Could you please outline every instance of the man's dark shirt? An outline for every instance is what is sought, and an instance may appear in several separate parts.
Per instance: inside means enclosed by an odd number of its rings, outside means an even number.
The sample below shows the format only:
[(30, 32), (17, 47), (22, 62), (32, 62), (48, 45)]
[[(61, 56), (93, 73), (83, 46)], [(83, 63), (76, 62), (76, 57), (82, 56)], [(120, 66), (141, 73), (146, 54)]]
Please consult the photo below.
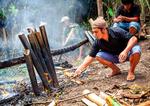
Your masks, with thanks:
[(99, 51), (99, 50), (103, 51), (108, 52), (115, 55), (119, 55), (125, 48), (126, 47), (129, 40), (132, 36), (131, 34), (130, 36), (130, 33), (118, 27), (114, 27), (116, 28), (109, 28), (108, 31), (109, 39), (110, 40), (106, 41), (102, 39), (96, 39), (89, 54), (91, 57), (95, 57), (96, 55)]
[(140, 23), (140, 16), (141, 10), (139, 5), (135, 4), (133, 4), (129, 13), (127, 10), (125, 10), (123, 5), (119, 6), (117, 10), (116, 17), (118, 17), (120, 15), (128, 17), (138, 17), (139, 19), (138, 23), (139, 21)]

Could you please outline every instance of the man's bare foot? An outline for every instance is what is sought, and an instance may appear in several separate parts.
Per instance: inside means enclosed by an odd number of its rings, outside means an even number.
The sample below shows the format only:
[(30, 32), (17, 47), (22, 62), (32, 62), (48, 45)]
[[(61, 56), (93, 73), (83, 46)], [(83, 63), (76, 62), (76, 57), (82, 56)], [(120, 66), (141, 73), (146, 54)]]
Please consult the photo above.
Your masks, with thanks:
[(121, 71), (119, 70), (115, 71), (112, 72), (106, 76), (107, 78), (115, 76), (121, 74)]
[(128, 74), (127, 79), (127, 81), (131, 82), (135, 80), (135, 75), (133, 74)]

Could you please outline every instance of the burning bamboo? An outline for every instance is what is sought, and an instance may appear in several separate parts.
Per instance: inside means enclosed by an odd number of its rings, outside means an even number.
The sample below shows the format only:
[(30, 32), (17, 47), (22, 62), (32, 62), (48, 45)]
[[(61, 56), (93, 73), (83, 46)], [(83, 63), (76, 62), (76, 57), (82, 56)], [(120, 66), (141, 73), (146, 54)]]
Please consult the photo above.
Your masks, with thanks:
[(30, 50), (33, 62), (34, 65), (42, 81), (44, 86), (49, 90), (51, 90), (51, 87), (50, 87), (48, 82), (44, 75), (44, 70), (40, 63), (39, 63), (38, 59), (35, 55), (32, 49), (31, 48), (30, 44), (28, 42), (27, 37), (26, 39), (25, 35), (19, 35), (19, 37), (25, 49), (29, 49)]
[(40, 46), (39, 45), (37, 39), (35, 35), (37, 33), (33, 33), (29, 35), (28, 34), (28, 38), (32, 48), (34, 52), (40, 63), (44, 70), (44, 74), (48, 81), (51, 87), (52, 85), (52, 79), (47, 67), (42, 55)]
[[(55, 71), (54, 64), (52, 58), (51, 52), (49, 52), (48, 51), (45, 45), (44, 46), (44, 42), (41, 35), (39, 34), (41, 33), (36, 32), (36, 34), (35, 34), (41, 49), (45, 62), (51, 76), (53, 81), (54, 87), (58, 87), (59, 86), (56, 73)], [(50, 47), (49, 50), (50, 51)]]
[(26, 63), (28, 70), (29, 75), (31, 82), (31, 86), (32, 84), (33, 91), (36, 96), (39, 96), (40, 94), (40, 93), (37, 81), (36, 76), (34, 70), (33, 63), (31, 58), (30, 49), (29, 51), (28, 49), (24, 51), (24, 55), (26, 62)]
[(46, 30), (44, 25), (42, 25), (39, 27), (41, 34), (41, 36), (47, 49), (50, 50), (50, 47), (48, 41)]

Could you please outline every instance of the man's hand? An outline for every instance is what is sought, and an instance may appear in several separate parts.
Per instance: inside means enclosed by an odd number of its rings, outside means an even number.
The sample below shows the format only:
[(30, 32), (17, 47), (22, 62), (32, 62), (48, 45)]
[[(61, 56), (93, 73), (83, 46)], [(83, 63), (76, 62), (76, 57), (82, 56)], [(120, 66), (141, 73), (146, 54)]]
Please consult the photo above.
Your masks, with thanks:
[(122, 51), (119, 55), (119, 62), (121, 62), (121, 63), (125, 61), (127, 59), (128, 53), (126, 51)]
[(122, 21), (126, 21), (126, 17), (121, 15), (120, 14), (117, 18), (117, 19)]
[(73, 75), (73, 78), (79, 77), (81, 75), (82, 71), (78, 69), (77, 69)]
[(83, 71), (85, 71), (85, 70), (94, 59), (93, 57), (89, 56), (87, 56), (84, 60), (84, 62), (78, 67), (73, 76), (73, 78), (80, 76)]
[(113, 21), (117, 23), (122, 21), (120, 20), (122, 19), (117, 18), (116, 17)]

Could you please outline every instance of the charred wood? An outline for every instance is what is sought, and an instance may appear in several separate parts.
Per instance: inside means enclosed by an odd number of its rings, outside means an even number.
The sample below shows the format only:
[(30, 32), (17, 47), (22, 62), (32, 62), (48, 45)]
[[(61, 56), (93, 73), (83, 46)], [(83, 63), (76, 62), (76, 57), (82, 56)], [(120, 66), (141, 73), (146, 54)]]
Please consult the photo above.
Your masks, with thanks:
[[(84, 39), (84, 40), (80, 42), (77, 44), (66, 47), (61, 49), (55, 50), (51, 50), (51, 55), (54, 56), (66, 53), (74, 50), (78, 48), (84, 44), (88, 42), (88, 39)], [(0, 69), (12, 66), (19, 64), (25, 63), (25, 61), (24, 57), (20, 57), (16, 58), (5, 61), (0, 62)]]
[(31, 48), (31, 47), (26, 37), (24, 36), (26, 35), (19, 35), (19, 37), (25, 49), (29, 49), (30, 50), (33, 62), (34, 65), (42, 81), (44, 86), (49, 90), (51, 91), (51, 88), (46, 78), (45, 79), (44, 70), (43, 68), (39, 62), (38, 58), (36, 56)]
[[(40, 46), (44, 59), (45, 62), (50, 74), (51, 75), (54, 86), (54, 87), (58, 87), (59, 86), (57, 76), (55, 71), (54, 64), (52, 58), (51, 52), (49, 52), (48, 51), (46, 47), (46, 45), (44, 45), (44, 42), (41, 35), (39, 34), (41, 33), (36, 32), (36, 37)], [(48, 50), (50, 51), (50, 49)]]
[(33, 34), (28, 35), (28, 38), (32, 48), (39, 62), (43, 68), (44, 70), (44, 74), (47, 79), (48, 81), (49, 79), (48, 83), (49, 81), (50, 86), (52, 86), (52, 82), (53, 84), (52, 79), (47, 67), (42, 55), (40, 46), (39, 45), (39, 44), (35, 35), (37, 34), (35, 33), (31, 33)]
[(38, 28), (40, 29), (41, 36), (43, 40), (43, 42), (48, 50), (50, 50), (50, 47), (48, 41), (46, 30), (44, 25), (42, 25)]
[(24, 58), (25, 56), (26, 63), (28, 70), (29, 75), (31, 82), (31, 86), (32, 84), (33, 91), (36, 96), (39, 96), (40, 94), (40, 93), (37, 81), (34, 69), (32, 60), (30, 52), (30, 50), (25, 50), (24, 53)]

